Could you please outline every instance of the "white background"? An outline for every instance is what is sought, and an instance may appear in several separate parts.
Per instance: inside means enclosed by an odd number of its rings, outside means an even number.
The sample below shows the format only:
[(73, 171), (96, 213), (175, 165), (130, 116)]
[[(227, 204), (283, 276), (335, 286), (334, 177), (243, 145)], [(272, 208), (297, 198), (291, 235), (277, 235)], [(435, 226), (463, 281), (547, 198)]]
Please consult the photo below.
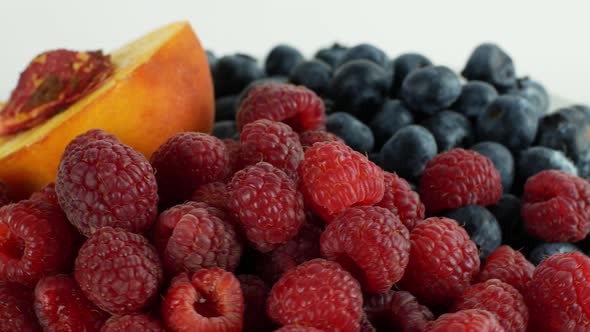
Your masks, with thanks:
[(519, 75), (529, 75), (540, 80), (553, 93), (577, 102), (590, 103), (590, 1), (506, 1), (344, 1), (332, 0), (253, 1), (172, 1), (108, 0), (78, 1), (56, 0), (46, 1), (0, 0), (0, 100), (7, 98), (21, 71), (34, 55), (48, 49), (63, 47), (74, 49), (113, 49), (161, 25), (177, 20), (189, 20), (205, 46), (219, 54), (240, 51), (262, 56), (276, 43), (286, 41), (310, 55), (318, 48), (336, 41), (351, 45), (361, 42), (370, 42), (382, 48), (391, 56), (407, 51), (421, 51), (437, 63), (461, 69), (473, 48), (482, 41), (496, 41), (512, 55)]

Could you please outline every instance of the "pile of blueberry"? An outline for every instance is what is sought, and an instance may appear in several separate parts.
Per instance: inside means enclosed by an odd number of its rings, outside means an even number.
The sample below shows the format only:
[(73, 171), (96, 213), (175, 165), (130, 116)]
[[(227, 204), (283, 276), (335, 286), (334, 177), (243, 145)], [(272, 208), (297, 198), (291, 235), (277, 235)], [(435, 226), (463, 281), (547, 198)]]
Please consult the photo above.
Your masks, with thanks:
[(240, 53), (217, 58), (211, 51), (207, 52), (216, 94), (216, 122), (213, 135), (220, 138), (239, 138), (235, 120), (239, 103), (253, 86), (266, 82), (286, 82), (307, 87), (323, 98), (327, 114), (327, 130), (342, 138), (350, 147), (366, 155), (385, 170), (396, 173), (417, 188), (426, 163), (439, 153), (456, 148), (472, 149), (491, 159), (500, 173), (504, 194), (496, 206), (469, 206), (449, 211), (445, 215), (462, 223), (478, 246), (483, 259), (503, 243), (522, 250), (535, 265), (550, 254), (576, 251), (589, 252), (590, 241), (584, 240), (577, 243), (546, 243), (527, 235), (523, 229), (520, 215), (522, 190), (527, 179), (544, 170), (554, 169), (572, 173), (588, 180), (590, 176), (590, 107), (579, 105), (550, 110), (550, 97), (542, 84), (527, 77), (518, 76), (512, 58), (496, 44), (485, 43), (475, 47), (462, 71), (457, 73), (445, 66), (435, 64), (427, 57), (418, 53), (407, 53), (391, 58), (379, 48), (369, 44), (348, 47), (338, 44), (318, 50), (311, 59), (307, 59), (297, 49), (287, 45), (278, 45), (271, 50), (262, 65), (253, 57)]

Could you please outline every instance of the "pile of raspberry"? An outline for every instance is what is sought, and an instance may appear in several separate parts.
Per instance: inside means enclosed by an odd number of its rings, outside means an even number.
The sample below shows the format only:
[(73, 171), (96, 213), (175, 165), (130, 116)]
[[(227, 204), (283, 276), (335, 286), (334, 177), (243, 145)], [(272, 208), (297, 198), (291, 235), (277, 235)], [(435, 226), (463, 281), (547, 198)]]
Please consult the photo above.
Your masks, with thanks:
[[(55, 183), (25, 199), (0, 207), (0, 331), (414, 331), (569, 331), (590, 329), (590, 258), (578, 252), (551, 255), (535, 267), (521, 252), (503, 244), (482, 261), (478, 242), (464, 223), (444, 216), (449, 209), (496, 204), (502, 195), (501, 176), (490, 159), (476, 152), (456, 148), (439, 154), (427, 163), (418, 194), (403, 177), (387, 172), (325, 130), (324, 102), (307, 88), (279, 83), (267, 83), (251, 89), (245, 96), (238, 113), (240, 141), (193, 132), (178, 133), (162, 144), (149, 160), (111, 134), (95, 129), (76, 137), (64, 150)], [(523, 216), (533, 233), (573, 237), (584, 231), (590, 200), (590, 183), (561, 171), (544, 171), (529, 179), (524, 188)]]

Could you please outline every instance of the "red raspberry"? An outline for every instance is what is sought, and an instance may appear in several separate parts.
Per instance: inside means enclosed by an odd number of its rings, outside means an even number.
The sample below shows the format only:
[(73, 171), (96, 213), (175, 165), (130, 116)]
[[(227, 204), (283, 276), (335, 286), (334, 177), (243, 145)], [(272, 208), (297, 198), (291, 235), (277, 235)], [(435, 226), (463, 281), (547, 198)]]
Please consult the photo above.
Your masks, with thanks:
[(312, 327), (306, 327), (298, 325), (286, 325), (279, 329), (274, 332), (323, 332), (325, 331)]
[(320, 246), (320, 237), (323, 231), (318, 227), (311, 224), (305, 224), (296, 236), (296, 237), (267, 254), (262, 258), (262, 264), (259, 264), (261, 270), (261, 275), (268, 281), (274, 283), (285, 272), (304, 262), (308, 261), (312, 259), (321, 257)]
[(230, 170), (226, 178), (231, 179), (234, 173), (242, 169), (243, 165), (241, 164), (240, 155), (241, 146), (239, 142), (231, 139), (224, 139), (223, 142), (226, 148), (229, 157), (229, 161), (228, 166)]
[(252, 275), (240, 275), (236, 277), (239, 279), (244, 299), (245, 308), (244, 317), (245, 317), (243, 331), (247, 332), (266, 331), (272, 331), (274, 326), (266, 314), (266, 301), (271, 289), (265, 284), (263, 280), (256, 276)]
[(419, 332), (423, 331), (428, 322), (433, 320), (434, 316), (428, 308), (420, 304), (414, 296), (408, 292), (404, 291), (394, 291), (390, 290), (386, 293), (374, 294), (365, 297), (365, 311), (368, 318), (378, 330), (413, 332)]
[(374, 205), (385, 208), (398, 215), (402, 223), (411, 231), (417, 222), (424, 219), (425, 215), (425, 208), (423, 203), (421, 202), (420, 197), (415, 191), (413, 191), (408, 182), (404, 179), (399, 177), (394, 173), (384, 172), (384, 195), (382, 200)]
[(454, 298), (458, 296), (469, 286), (472, 279), (479, 271), (480, 264), (477, 246), (471, 241), (467, 232), (452, 219), (433, 217), (418, 223), (410, 233), (411, 246), (409, 263), (400, 285), (419, 299), (421, 303), (436, 305), (448, 305)]
[(524, 294), (535, 270), (535, 266), (525, 258), (521, 252), (513, 250), (510, 246), (504, 245), (497, 248), (491, 255), (486, 258), (484, 265), (477, 278), (481, 282), (491, 279), (498, 279), (514, 287)]
[(445, 209), (458, 208), (469, 204), (484, 205), (495, 204), (500, 198), (502, 194), (502, 188), (500, 174), (490, 159), (474, 151), (457, 148), (439, 154), (428, 162), (421, 178), (420, 187), (421, 198), (430, 213), (436, 213)]
[(265, 119), (260, 119), (245, 125), (240, 135), (240, 142), (241, 146), (240, 155), (241, 160), (244, 166), (253, 165), (261, 161), (267, 162), (289, 174), (296, 174), (297, 167), (303, 158), (303, 150), (299, 141), (299, 136), (286, 124)]
[(330, 132), (323, 130), (308, 130), (310, 131), (305, 131), (299, 134), (300, 142), (304, 150), (306, 150), (318, 142), (326, 142), (335, 141), (343, 143), (345, 142), (342, 139), (336, 135)]
[(0, 331), (7, 332), (18, 331), (35, 332), (41, 330), (33, 309), (33, 292), (29, 289), (19, 284), (0, 281)]
[(244, 300), (238, 279), (231, 273), (218, 268), (198, 270), (190, 279), (186, 273), (182, 273), (173, 279), (162, 304), (162, 316), (169, 330), (181, 332), (186, 331), (214, 331), (237, 332), (241, 331), (244, 318)]
[(114, 135), (103, 130), (99, 129), (92, 129), (79, 135), (72, 140), (66, 147), (64, 151), (63, 155), (70, 154), (76, 149), (85, 145), (93, 141), (101, 140), (105, 140), (116, 143), (121, 143), (118, 138)]
[(182, 272), (191, 273), (203, 268), (220, 267), (229, 271), (233, 271), (239, 263), (242, 248), (235, 230), (233, 224), (219, 217), (223, 213), (219, 211), (209, 212), (215, 208), (208, 208), (198, 207), (204, 203), (187, 202), (187, 203), (175, 206), (163, 212), (159, 217), (154, 230), (154, 242), (162, 258), (164, 268), (168, 276), (174, 276)]
[(493, 314), (485, 310), (475, 309), (470, 309), (452, 313), (442, 314), (437, 320), (427, 325), (426, 329), (423, 331), (434, 332), (506, 332)]
[(529, 331), (587, 331), (590, 327), (590, 304), (588, 294), (590, 294), (590, 258), (579, 252), (573, 252), (562, 254), (555, 254), (544, 260), (537, 266), (525, 297), (530, 312)]
[(0, 207), (6, 205), (10, 203), (10, 201), (8, 197), (8, 189), (6, 185), (2, 182), (0, 180)]
[(304, 160), (300, 164), (298, 171), (302, 192), (309, 207), (329, 223), (335, 216), (351, 206), (358, 205), (371, 205), (377, 203), (383, 198), (384, 190), (384, 179), (383, 170), (361, 154), (353, 150), (345, 144), (337, 142), (317, 143), (305, 152)]
[(79, 238), (76, 231), (69, 223), (61, 210), (54, 206), (42, 201), (23, 200), (17, 203), (4, 206), (0, 210), (0, 280), (16, 282), (28, 286), (33, 287), (41, 277), (54, 274), (71, 271), (79, 243)]
[(346, 332), (359, 330), (362, 313), (362, 295), (359, 283), (346, 271), (340, 267), (337, 263), (321, 259), (315, 259), (304, 263), (286, 272), (272, 288), (267, 304), (267, 312), (272, 319), (284, 325), (292, 324), (313, 327), (329, 331), (339, 331)]
[(229, 155), (225, 146), (222, 141), (208, 134), (192, 132), (177, 133), (170, 138), (155, 151), (151, 157), (151, 162), (156, 172), (159, 193), (162, 201), (162, 206), (167, 207), (188, 200), (193, 192), (198, 186), (211, 182), (225, 180), (229, 171)]
[(373, 326), (372, 324), (368, 319), (366, 315), (363, 315), (361, 319), (360, 326), (360, 332), (377, 332), (377, 331)]
[(99, 331), (105, 322), (109, 315), (98, 308), (85, 297), (73, 278), (66, 275), (56, 275), (43, 278), (38, 283), (35, 288), (35, 311), (41, 325), (45, 331)]
[(289, 84), (275, 83), (266, 83), (255, 86), (251, 89), (245, 99), (241, 103), (236, 118), (237, 125), (240, 130), (247, 124), (260, 119), (266, 119), (285, 122), (298, 132), (324, 128), (326, 121), (325, 109), (322, 99), (312, 91), (302, 86), (297, 86)]
[(578, 241), (586, 237), (590, 231), (590, 183), (581, 178), (563, 171), (553, 170), (545, 170), (529, 178), (525, 185), (521, 212), (527, 232), (534, 236), (550, 242), (573, 242)]
[(57, 207), (61, 210), (61, 206), (59, 204), (57, 194), (55, 190), (55, 183), (49, 183), (43, 188), (39, 191), (32, 194), (29, 199), (32, 200), (41, 200), (46, 202)]
[(207, 184), (200, 186), (193, 192), (191, 200), (197, 202), (203, 202), (211, 206), (219, 209), (225, 211), (227, 208), (228, 193), (226, 184), (222, 182), (212, 182)]
[(157, 294), (158, 287), (163, 282), (163, 276), (161, 264), (155, 250), (143, 236), (122, 230), (109, 227), (103, 227), (92, 235), (83, 245), (76, 258), (74, 276), (86, 296), (100, 308), (112, 314), (122, 315), (138, 311), (148, 306)]
[(507, 332), (525, 332), (528, 324), (529, 315), (527, 307), (522, 296), (517, 289), (497, 279), (491, 279), (482, 283), (473, 285), (466, 289), (455, 301), (451, 311), (457, 311), (469, 309), (479, 309), (486, 310), (495, 315), (498, 321)]
[(158, 201), (157, 186), (153, 171), (149, 163), (143, 155), (126, 145), (110, 140), (91, 140), (64, 154), (60, 163), (56, 183), (56, 190), (60, 204), (72, 224), (82, 233), (87, 236), (93, 234), (96, 230), (106, 226), (122, 228), (132, 232), (141, 233), (146, 232), (156, 219)]
[(358, 280), (365, 291), (378, 293), (386, 291), (402, 278), (409, 259), (410, 244), (409, 239), (409, 233), (398, 217), (385, 208), (369, 206), (348, 208), (332, 221), (321, 235), (320, 246), (323, 257), (337, 262)]
[(107, 320), (100, 332), (166, 332), (160, 321), (148, 315), (139, 313), (122, 316), (114, 316)]
[(250, 166), (236, 173), (228, 186), (229, 193), (228, 208), (234, 212), (234, 219), (239, 221), (247, 237), (258, 251), (267, 252), (292, 239), (298, 232), (305, 221), (305, 213), (302, 194), (297, 190), (297, 184), (281, 170), (264, 161), (252, 166)]

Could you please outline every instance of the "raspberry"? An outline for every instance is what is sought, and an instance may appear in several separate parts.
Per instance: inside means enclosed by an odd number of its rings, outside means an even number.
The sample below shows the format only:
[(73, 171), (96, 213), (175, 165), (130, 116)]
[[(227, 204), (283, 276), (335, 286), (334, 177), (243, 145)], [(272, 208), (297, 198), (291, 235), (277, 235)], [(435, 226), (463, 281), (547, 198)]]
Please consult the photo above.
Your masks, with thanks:
[(517, 289), (523, 294), (525, 294), (528, 284), (532, 277), (535, 267), (532, 263), (527, 260), (521, 252), (513, 250), (510, 246), (504, 245), (496, 249), (485, 261), (485, 263), (477, 278), (481, 282), (491, 279), (498, 279), (512, 286)]
[(258, 277), (253, 275), (239, 275), (238, 277), (243, 294), (245, 307), (244, 316), (245, 317), (243, 331), (247, 332), (266, 331), (273, 330), (273, 325), (266, 313), (266, 300), (270, 292), (270, 288)]
[(33, 292), (29, 289), (19, 284), (8, 282), (0, 282), (0, 331), (10, 332), (11, 331), (23, 331), (32, 332), (41, 330), (33, 309)]
[(362, 295), (359, 283), (346, 271), (340, 267), (337, 263), (321, 259), (315, 259), (304, 263), (286, 272), (272, 288), (267, 304), (267, 312), (272, 319), (284, 325), (292, 324), (313, 327), (329, 331), (358, 331), (360, 327), (360, 322), (362, 315)]
[(10, 203), (10, 201), (8, 197), (8, 189), (6, 185), (2, 182), (0, 180), (0, 207), (6, 205)]
[(529, 331), (582, 331), (590, 329), (590, 303), (587, 298), (590, 293), (590, 258), (579, 252), (552, 255), (540, 263), (535, 270), (525, 298), (530, 314)]
[(394, 173), (384, 172), (384, 195), (382, 200), (374, 205), (385, 208), (398, 215), (400, 220), (410, 231), (415, 226), (416, 222), (424, 219), (425, 215), (425, 208), (423, 203), (421, 202), (420, 197), (415, 191), (413, 191), (408, 182), (404, 179), (399, 177)]
[(366, 315), (363, 315), (361, 319), (360, 326), (360, 332), (375, 332), (377, 331), (373, 326), (372, 324), (368, 319)]
[(403, 278), (400, 283), (401, 287), (409, 291), (423, 303), (434, 305), (448, 305), (454, 298), (462, 293), (470, 284), (471, 279), (478, 273), (480, 265), (479, 254), (476, 245), (470, 239), (466, 231), (452, 219), (433, 217), (424, 220), (416, 225), (410, 234), (411, 247), (410, 252), (410, 259)]
[(286, 325), (279, 329), (274, 332), (323, 332), (325, 331), (312, 327), (306, 327), (298, 325)]
[(0, 280), (16, 282), (31, 287), (43, 276), (72, 271), (71, 270), (79, 244), (79, 239), (75, 230), (68, 222), (62, 211), (55, 206), (42, 201), (23, 200), (17, 203), (4, 206), (0, 210)]
[(205, 203), (186, 202), (188, 203), (175, 206), (163, 212), (159, 217), (154, 230), (154, 242), (162, 258), (164, 268), (168, 276), (174, 276), (182, 272), (191, 273), (203, 268), (220, 267), (232, 272), (238, 264), (242, 252), (242, 248), (233, 225), (221, 218), (222, 212), (211, 207), (205, 208), (199, 206)]
[(303, 158), (303, 150), (299, 141), (298, 135), (286, 124), (265, 119), (260, 119), (245, 125), (240, 135), (240, 142), (241, 146), (240, 155), (241, 160), (244, 166), (256, 164), (258, 162), (263, 161), (267, 162), (289, 174), (296, 174), (297, 167)]
[(160, 321), (145, 314), (136, 313), (123, 316), (114, 316), (107, 320), (100, 332), (132, 332), (136, 331), (153, 332), (166, 332)]
[(43, 188), (39, 191), (32, 194), (29, 199), (32, 200), (41, 200), (46, 202), (57, 207), (61, 210), (61, 206), (59, 204), (57, 194), (55, 190), (55, 183), (49, 183)]
[(545, 170), (529, 178), (525, 185), (521, 212), (527, 232), (534, 236), (550, 242), (573, 242), (583, 239), (590, 231), (590, 183), (576, 176), (563, 171), (551, 170)]
[(228, 165), (230, 171), (228, 173), (227, 178), (231, 179), (234, 173), (238, 171), (243, 168), (243, 165), (241, 164), (240, 155), (241, 146), (239, 142), (234, 140), (228, 139), (224, 139), (223, 142), (226, 148), (228, 155), (229, 159)]
[(95, 141), (106, 140), (115, 143), (120, 143), (119, 139), (114, 135), (110, 133), (104, 131), (100, 129), (92, 129), (79, 135), (72, 140), (66, 147), (64, 151), (63, 155), (70, 154), (76, 149), (89, 143), (90, 142)]
[(485, 310), (475, 309), (470, 309), (452, 313), (442, 314), (437, 320), (427, 325), (424, 331), (433, 332), (506, 332), (493, 314)]
[(302, 86), (278, 83), (265, 83), (254, 86), (249, 92), (245, 99), (241, 103), (236, 118), (237, 125), (240, 130), (247, 124), (260, 119), (266, 119), (285, 122), (292, 127), (295, 131), (300, 132), (308, 130), (321, 129), (325, 127), (326, 118), (324, 105), (322, 99), (312, 91)]
[(365, 157), (344, 144), (337, 142), (324, 142), (315, 144), (305, 152), (304, 160), (300, 164), (298, 171), (301, 188), (307, 204), (313, 211), (321, 216), (325, 221), (330, 222), (338, 214), (342, 212), (347, 208), (354, 205), (371, 205), (377, 203), (383, 198), (384, 190), (384, 179), (383, 170)]
[(262, 260), (262, 264), (259, 264), (261, 270), (261, 275), (268, 281), (274, 283), (285, 272), (304, 262), (312, 259), (321, 257), (320, 246), (320, 238), (322, 231), (319, 227), (312, 224), (305, 224), (294, 238), (286, 243), (278, 247), (271, 252), (265, 255)]
[(495, 315), (502, 327), (508, 332), (525, 332), (527, 329), (529, 315), (527, 307), (522, 296), (518, 290), (508, 284), (496, 279), (491, 279), (482, 283), (473, 285), (466, 289), (455, 301), (451, 311), (457, 311), (469, 309), (479, 309), (486, 310)]
[(66, 275), (57, 275), (44, 278), (40, 280), (35, 288), (35, 311), (41, 325), (45, 331), (99, 331), (109, 315), (98, 308), (85, 297), (73, 278)]
[(211, 206), (219, 209), (225, 211), (227, 208), (227, 202), (228, 198), (227, 185), (222, 182), (212, 182), (200, 186), (193, 192), (191, 200), (197, 202), (203, 202)]
[(252, 166), (250, 166), (236, 173), (228, 186), (229, 193), (228, 208), (233, 211), (234, 219), (239, 221), (248, 239), (256, 249), (262, 252), (267, 252), (288, 241), (296, 235), (305, 221), (305, 213), (302, 194), (297, 190), (296, 183), (281, 170), (264, 161)]
[(201, 331), (205, 332), (216, 331), (237, 332), (241, 331), (244, 318), (244, 300), (238, 279), (231, 273), (218, 268), (199, 270), (190, 277), (184, 272), (173, 279), (162, 304), (162, 316), (168, 329), (172, 331)]
[(435, 213), (445, 209), (458, 208), (469, 204), (484, 205), (495, 204), (500, 198), (502, 194), (502, 188), (500, 175), (491, 160), (475, 151), (457, 148), (439, 154), (429, 161), (426, 166), (420, 182), (420, 190), (421, 198), (430, 213)]
[(345, 142), (341, 138), (334, 134), (324, 130), (311, 130), (309, 131), (305, 131), (299, 134), (300, 142), (304, 150), (306, 150), (311, 147), (318, 142), (326, 142), (335, 141), (343, 143)]
[(332, 221), (321, 235), (320, 246), (322, 254), (325, 258), (338, 262), (341, 266), (350, 272), (360, 283), (364, 290), (371, 292), (385, 292), (401, 279), (408, 263), (410, 246), (409, 233), (398, 217), (385, 208), (369, 206), (355, 207), (347, 209)]
[(418, 332), (422, 331), (428, 322), (433, 320), (434, 316), (428, 308), (420, 304), (415, 297), (408, 292), (404, 291), (394, 291), (390, 290), (384, 293), (368, 295), (365, 299), (365, 312), (368, 318), (378, 330), (413, 332)]
[(92, 235), (83, 245), (76, 258), (74, 276), (87, 298), (103, 310), (112, 314), (123, 315), (140, 310), (148, 306), (157, 294), (157, 290), (163, 279), (162, 267), (158, 257), (156, 251), (143, 236), (122, 230), (109, 227), (103, 227)]
[(162, 206), (167, 207), (188, 200), (193, 192), (198, 186), (211, 182), (225, 180), (229, 171), (229, 156), (224, 143), (219, 139), (204, 133), (186, 132), (176, 134), (170, 138), (155, 151), (151, 157), (151, 162), (156, 172), (159, 193), (162, 200)]
[(150, 228), (156, 217), (158, 200), (156, 181), (151, 166), (143, 155), (126, 145), (110, 140), (92, 140), (77, 146), (63, 155), (59, 167), (56, 183), (56, 190), (59, 202), (71, 223), (82, 233), (87, 236), (93, 234), (96, 230), (106, 226), (122, 228), (132, 232), (141, 233), (145, 232)]

